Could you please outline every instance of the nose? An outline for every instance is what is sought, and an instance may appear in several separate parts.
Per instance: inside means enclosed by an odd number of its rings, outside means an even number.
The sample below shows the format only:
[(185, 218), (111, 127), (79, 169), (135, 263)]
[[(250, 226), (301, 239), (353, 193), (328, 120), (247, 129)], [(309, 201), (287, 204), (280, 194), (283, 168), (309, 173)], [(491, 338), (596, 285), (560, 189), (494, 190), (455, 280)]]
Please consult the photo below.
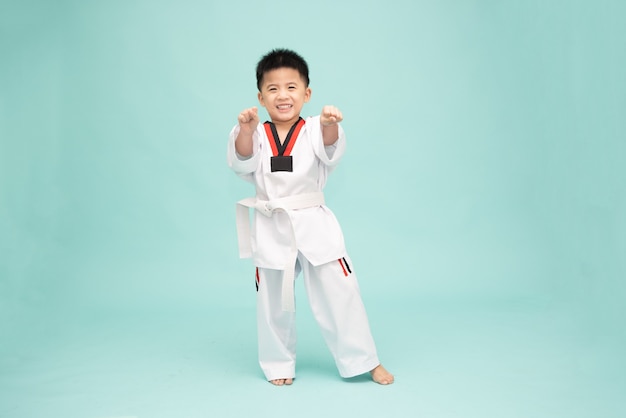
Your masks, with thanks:
[(278, 97), (281, 98), (287, 97), (287, 89), (284, 89), (282, 88), (278, 90)]

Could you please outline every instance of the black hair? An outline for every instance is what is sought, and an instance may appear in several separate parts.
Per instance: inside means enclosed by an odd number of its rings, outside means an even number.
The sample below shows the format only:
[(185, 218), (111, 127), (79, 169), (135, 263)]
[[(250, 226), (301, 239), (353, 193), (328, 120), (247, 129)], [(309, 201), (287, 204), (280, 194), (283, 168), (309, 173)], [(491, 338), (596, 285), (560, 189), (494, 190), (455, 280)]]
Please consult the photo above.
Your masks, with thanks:
[(263, 56), (257, 65), (256, 69), (257, 87), (260, 92), (264, 74), (270, 71), (280, 68), (291, 68), (297, 70), (302, 78), (304, 79), (307, 88), (309, 84), (309, 72), (307, 63), (301, 56), (292, 50), (284, 49), (274, 49)]

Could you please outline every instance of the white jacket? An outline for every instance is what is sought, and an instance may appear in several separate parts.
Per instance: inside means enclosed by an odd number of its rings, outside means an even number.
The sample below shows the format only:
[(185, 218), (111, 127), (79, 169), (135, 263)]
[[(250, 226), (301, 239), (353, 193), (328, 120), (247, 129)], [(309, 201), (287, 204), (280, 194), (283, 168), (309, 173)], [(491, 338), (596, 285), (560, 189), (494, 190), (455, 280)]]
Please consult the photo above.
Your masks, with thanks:
[[(228, 146), (228, 164), (239, 176), (255, 185), (257, 200), (268, 201), (310, 193), (321, 192), (325, 185), (329, 174), (339, 162), (345, 150), (345, 135), (340, 125), (339, 130), (339, 138), (333, 146), (324, 147), (319, 116), (307, 118), (298, 136), (291, 152), (293, 159), (293, 172), (271, 172), (269, 159), (273, 156), (271, 145), (261, 122), (253, 136), (253, 155), (243, 160), (235, 151), (235, 140), (240, 129), (237, 124), (231, 131)], [(346, 255), (344, 240), (340, 225), (331, 210), (324, 205), (314, 207), (274, 212), (271, 216), (264, 215), (255, 210), (251, 238), (252, 257), (256, 266), (264, 268), (283, 270), (291, 268), (293, 245), (315, 266), (336, 260)], [(244, 258), (248, 254), (239, 254)]]

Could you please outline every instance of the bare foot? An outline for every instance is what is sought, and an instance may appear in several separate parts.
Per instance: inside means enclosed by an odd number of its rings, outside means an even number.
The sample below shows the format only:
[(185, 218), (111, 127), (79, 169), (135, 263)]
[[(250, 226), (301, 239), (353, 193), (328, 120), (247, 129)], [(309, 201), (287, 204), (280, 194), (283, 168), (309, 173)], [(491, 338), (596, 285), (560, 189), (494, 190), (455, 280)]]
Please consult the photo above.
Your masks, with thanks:
[(377, 367), (370, 371), (373, 381), (382, 385), (386, 385), (394, 383), (394, 376), (390, 373), (380, 364)]
[(285, 379), (280, 379), (270, 380), (269, 382), (277, 386), (290, 385), (293, 383), (293, 379), (291, 378), (287, 378)]

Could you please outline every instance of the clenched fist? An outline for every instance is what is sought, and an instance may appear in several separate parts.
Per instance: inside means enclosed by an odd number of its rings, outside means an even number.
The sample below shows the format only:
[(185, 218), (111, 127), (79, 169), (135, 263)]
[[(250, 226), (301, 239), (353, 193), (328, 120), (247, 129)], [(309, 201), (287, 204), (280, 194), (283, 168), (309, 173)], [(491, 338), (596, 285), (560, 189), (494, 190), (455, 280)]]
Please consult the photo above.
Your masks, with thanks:
[(330, 126), (335, 125), (343, 120), (342, 112), (335, 106), (328, 105), (323, 107), (320, 116), (320, 121), (323, 126)]
[(257, 107), (252, 107), (242, 111), (238, 116), (238, 120), (241, 130), (247, 132), (245, 133), (250, 133), (254, 132), (259, 122), (258, 110)]

